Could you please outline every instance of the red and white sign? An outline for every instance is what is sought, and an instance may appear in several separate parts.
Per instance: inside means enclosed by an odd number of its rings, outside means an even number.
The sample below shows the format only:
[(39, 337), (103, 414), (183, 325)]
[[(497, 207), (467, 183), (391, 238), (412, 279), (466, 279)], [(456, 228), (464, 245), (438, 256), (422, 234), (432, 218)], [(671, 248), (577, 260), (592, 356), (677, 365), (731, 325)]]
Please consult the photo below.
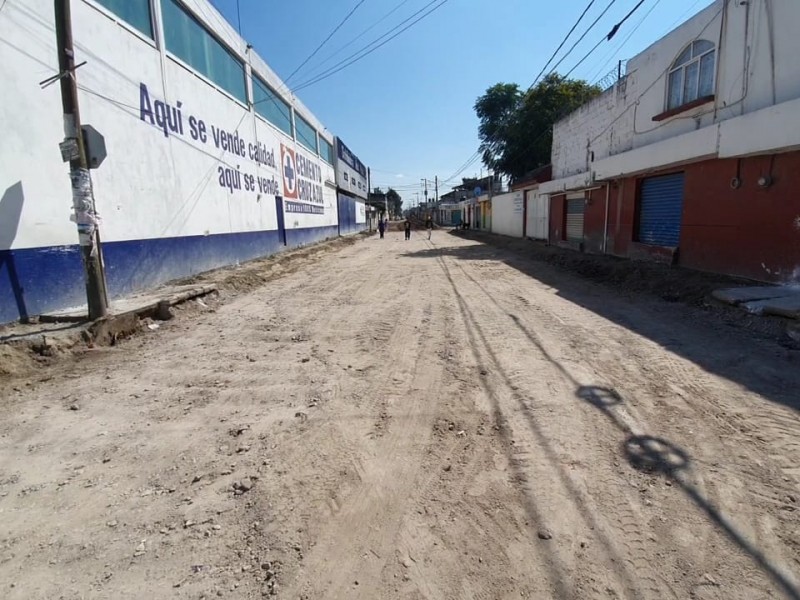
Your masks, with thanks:
[(284, 198), (298, 198), (298, 193), (297, 187), (298, 179), (295, 151), (281, 144), (281, 170), (283, 185)]

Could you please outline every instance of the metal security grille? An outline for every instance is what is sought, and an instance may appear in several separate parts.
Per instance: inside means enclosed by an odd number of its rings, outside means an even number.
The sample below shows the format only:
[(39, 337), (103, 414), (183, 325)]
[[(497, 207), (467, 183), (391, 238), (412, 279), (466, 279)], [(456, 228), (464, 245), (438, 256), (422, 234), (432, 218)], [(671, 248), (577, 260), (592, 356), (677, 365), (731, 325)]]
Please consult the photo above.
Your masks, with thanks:
[(640, 195), (638, 231), (638, 241), (644, 244), (667, 247), (678, 247), (680, 240), (684, 183), (684, 173), (647, 178), (642, 181)]
[(584, 221), (585, 199), (582, 193), (579, 197), (572, 196), (567, 198), (566, 233), (567, 241), (579, 243), (583, 241), (584, 233)]

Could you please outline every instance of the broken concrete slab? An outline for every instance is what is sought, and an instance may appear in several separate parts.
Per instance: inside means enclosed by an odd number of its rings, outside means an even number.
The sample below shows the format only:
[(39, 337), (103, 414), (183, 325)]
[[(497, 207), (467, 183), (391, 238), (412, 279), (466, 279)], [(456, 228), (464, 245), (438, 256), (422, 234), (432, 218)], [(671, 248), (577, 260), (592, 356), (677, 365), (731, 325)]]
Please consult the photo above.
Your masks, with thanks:
[(732, 305), (737, 305), (750, 302), (778, 298), (791, 297), (795, 295), (800, 295), (800, 288), (796, 287), (782, 286), (747, 286), (749, 287), (732, 288), (716, 290), (711, 295), (716, 299)]
[(178, 285), (165, 286), (159, 289), (112, 301), (107, 316), (90, 323), (88, 318), (86, 305), (37, 317), (29, 322), (0, 325), (0, 347), (7, 345), (22, 348), (22, 352), (32, 351), (43, 356), (47, 356), (71, 349), (82, 342), (89, 342), (93, 346), (107, 345), (118, 339), (132, 335), (140, 329), (140, 320), (146, 318), (165, 320), (171, 318), (170, 307), (185, 301), (214, 292), (219, 288), (216, 283), (208, 284)]
[[(166, 302), (171, 306), (184, 302), (192, 298), (209, 294), (217, 290), (217, 284), (169, 286), (150, 292), (113, 300), (109, 306), (109, 314), (118, 317), (130, 314), (145, 316), (151, 313), (155, 315), (161, 310), (162, 314), (164, 309), (159, 309), (159, 305)], [(78, 322), (87, 320), (87, 309), (85, 305), (80, 307), (40, 315), (39, 320), (44, 323), (63, 322)]]
[(795, 319), (800, 319), (800, 291), (792, 295), (784, 297), (767, 299), (744, 303), (742, 307), (755, 314), (771, 315)]

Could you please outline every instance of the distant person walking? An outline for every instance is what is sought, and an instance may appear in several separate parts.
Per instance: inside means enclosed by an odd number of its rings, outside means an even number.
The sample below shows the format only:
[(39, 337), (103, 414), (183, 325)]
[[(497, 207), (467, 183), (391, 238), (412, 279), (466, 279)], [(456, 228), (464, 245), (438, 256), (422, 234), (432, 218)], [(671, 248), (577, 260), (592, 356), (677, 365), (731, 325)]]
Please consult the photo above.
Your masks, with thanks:
[(406, 240), (410, 240), (411, 232), (411, 224), (410, 222), (407, 218), (404, 222), (405, 241)]
[(433, 227), (433, 222), (432, 218), (429, 214), (426, 219), (426, 223), (425, 225), (428, 232), (428, 240), (432, 239), (431, 238), (432, 231)]
[(380, 221), (379, 219), (378, 227), (380, 239), (383, 239), (386, 226), (385, 222), (381, 219)]

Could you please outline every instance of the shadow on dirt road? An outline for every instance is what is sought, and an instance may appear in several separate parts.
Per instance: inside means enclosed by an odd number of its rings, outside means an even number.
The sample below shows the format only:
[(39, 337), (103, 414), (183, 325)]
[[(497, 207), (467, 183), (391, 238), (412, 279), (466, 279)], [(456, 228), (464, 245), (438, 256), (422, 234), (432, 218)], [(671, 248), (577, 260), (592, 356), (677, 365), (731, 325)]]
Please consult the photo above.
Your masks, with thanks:
[[(593, 294), (579, 288), (584, 282), (564, 282), (567, 276), (553, 272), (549, 267), (526, 263), (504, 251), (482, 245), (436, 248), (406, 254), (410, 256), (437, 258), (456, 298), (477, 364), (487, 367), (500, 376), (504, 390), (516, 400), (531, 432), (588, 527), (597, 533), (607, 555), (620, 567), (619, 574), (630, 592), (637, 596), (637, 579), (617, 553), (611, 540), (604, 536), (581, 492), (574, 484), (547, 435), (520, 395), (494, 349), (491, 336), (484, 332), (481, 318), (475, 314), (456, 285), (446, 257), (470, 261), (487, 260), (503, 262), (559, 290), (558, 295), (649, 338), (717, 374), (739, 383), (773, 401), (798, 409), (800, 400), (788, 390), (800, 388), (798, 370), (789, 368), (789, 358), (776, 357), (768, 368), (754, 361), (755, 369), (745, 368), (741, 362), (754, 352), (753, 344), (742, 331), (722, 334), (711, 325), (690, 321), (678, 328), (672, 319), (663, 319), (650, 305), (636, 306), (631, 303), (624, 312), (604, 301), (603, 294)], [(560, 371), (574, 386), (576, 397), (599, 410), (623, 436), (619, 452), (634, 469), (653, 475), (660, 475), (675, 485), (792, 600), (800, 600), (800, 593), (791, 580), (758, 548), (746, 537), (733, 521), (723, 514), (691, 483), (692, 459), (690, 453), (669, 441), (627, 424), (616, 412), (624, 408), (624, 400), (615, 390), (603, 387), (581, 385), (577, 378), (551, 354), (535, 333), (529, 330), (518, 316), (507, 311), (476, 278), (455, 263), (464, 277), (529, 340), (532, 348)], [(481, 384), (493, 405), (495, 420), (505, 438), (509, 435), (496, 390), (488, 377), (481, 377)], [(526, 489), (526, 507), (533, 522), (541, 522), (541, 514), (535, 494)], [(561, 580), (565, 570), (554, 555), (548, 562), (555, 583)], [(518, 480), (525, 481), (520, 465), (508, 454)], [(513, 448), (513, 441), (509, 439), (506, 447)]]
[(734, 382), (772, 401), (800, 411), (800, 352), (783, 348), (772, 340), (759, 339), (757, 334), (727, 326), (707, 311), (650, 298), (625, 299), (617, 294), (614, 302), (609, 302), (607, 297), (615, 292), (508, 249), (495, 247), (484, 243), (438, 247), (408, 253), (404, 256), (421, 258), (446, 256), (465, 261), (491, 261), (503, 263), (556, 290), (556, 295), (655, 342), (665, 349), (691, 361), (705, 370)]
[(608, 388), (589, 386), (580, 386), (576, 392), (576, 396), (601, 411), (625, 437), (620, 450), (632, 467), (640, 471), (665, 477), (675, 484), (741, 549), (783, 590), (787, 597), (793, 600), (800, 600), (800, 592), (786, 576), (757, 548), (749, 541), (730, 519), (725, 516), (694, 486), (690, 482), (689, 473), (693, 467), (690, 455), (686, 451), (667, 440), (649, 435), (636, 434), (618, 415), (616, 411), (623, 403), (622, 399), (616, 391)]

